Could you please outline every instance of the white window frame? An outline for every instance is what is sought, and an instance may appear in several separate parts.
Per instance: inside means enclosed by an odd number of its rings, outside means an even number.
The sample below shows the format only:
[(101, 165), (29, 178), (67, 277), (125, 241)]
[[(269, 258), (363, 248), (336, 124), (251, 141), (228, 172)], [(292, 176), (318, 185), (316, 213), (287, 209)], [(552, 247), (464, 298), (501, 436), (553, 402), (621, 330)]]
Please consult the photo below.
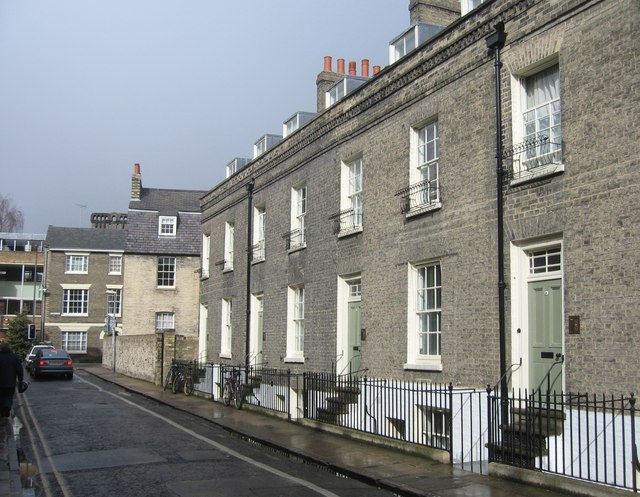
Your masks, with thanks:
[(363, 200), (364, 194), (363, 190), (364, 170), (364, 165), (362, 156), (358, 156), (347, 161), (343, 161), (341, 167), (341, 193), (340, 216), (337, 220), (340, 224), (338, 236), (344, 236), (363, 231)]
[(252, 261), (255, 263), (264, 261), (266, 256), (265, 245), (265, 233), (266, 211), (264, 207), (254, 207), (253, 226), (253, 254)]
[[(66, 351), (70, 354), (82, 354), (87, 352), (87, 331), (62, 331), (61, 336), (61, 348)], [(74, 347), (70, 347), (70, 344), (74, 345)]]
[[(562, 157), (562, 112), (561, 101), (562, 97), (561, 74), (557, 54), (535, 64), (517, 74), (512, 75), (511, 81), (512, 95), (512, 125), (513, 133), (512, 140), (515, 145), (521, 144), (530, 139), (534, 139), (541, 134), (548, 137), (548, 143), (543, 143), (524, 151), (514, 151), (513, 160), (513, 169), (514, 177), (511, 181), (512, 185), (528, 181), (533, 179), (563, 172), (565, 168)], [(556, 96), (527, 109), (527, 88), (532, 79), (554, 68), (557, 75), (557, 81)], [(549, 112), (549, 127), (540, 128), (540, 124), (543, 120), (536, 117), (541, 113), (541, 109)], [(525, 115), (534, 113), (535, 119), (529, 121), (535, 125), (530, 129), (526, 131)]]
[(416, 48), (417, 44), (417, 27), (414, 26), (413, 28), (409, 30), (399, 39), (389, 46), (389, 59), (391, 64), (392, 64), (400, 59)]
[(159, 216), (158, 229), (158, 236), (176, 236), (177, 230), (177, 216)]
[(88, 274), (89, 253), (66, 253), (65, 268), (65, 274)]
[(108, 275), (118, 275), (122, 274), (122, 266), (123, 258), (122, 254), (109, 254), (109, 262)]
[[(442, 371), (442, 270), (440, 261), (429, 261), (416, 264), (408, 264), (408, 300), (407, 331), (407, 362), (404, 366), (405, 369), (412, 369), (436, 371)], [(427, 339), (426, 343), (429, 344), (429, 335), (436, 335), (438, 346), (435, 351), (421, 351), (421, 335), (425, 335)], [(436, 318), (436, 330), (421, 330), (421, 318), (433, 314)], [(427, 279), (422, 277), (422, 272), (427, 270), (432, 267), (436, 276), (433, 285), (427, 285)], [(429, 305), (428, 297), (431, 292), (433, 305)]]
[(224, 256), (223, 271), (232, 271), (234, 267), (234, 224), (226, 221), (225, 225), (224, 246)]
[(232, 356), (233, 319), (233, 303), (232, 299), (222, 299), (221, 312), (221, 331), (220, 358), (231, 358)]
[(122, 303), (122, 287), (108, 286), (107, 289), (107, 314), (117, 317), (121, 317)]
[(287, 353), (285, 358), (285, 362), (304, 363), (304, 341), (305, 327), (304, 320), (305, 310), (304, 306), (305, 298), (304, 286), (293, 286), (288, 288), (288, 303), (287, 336)]
[(308, 206), (308, 191), (306, 185), (302, 185), (292, 189), (291, 198), (291, 222), (290, 245), (290, 251), (301, 249), (306, 247), (306, 217)]
[[(88, 316), (89, 310), (89, 291), (90, 285), (63, 285), (62, 300), (62, 307), (61, 316)], [(69, 312), (72, 303), (80, 303), (80, 312)], [(74, 299), (70, 300), (70, 292), (81, 292), (77, 295), (74, 293)]]
[[(162, 288), (171, 289), (175, 288), (176, 284), (176, 278), (177, 258), (172, 256), (159, 256), (157, 259), (157, 269), (156, 280), (157, 288)], [(173, 267), (171, 271), (164, 269), (164, 268), (169, 266)], [(165, 273), (167, 276), (162, 278), (162, 282), (160, 275)], [(160, 284), (166, 281), (172, 284)], [(167, 275), (171, 275), (170, 277)]]
[(202, 246), (201, 269), (201, 278), (208, 278), (210, 273), (210, 238), (211, 238), (209, 234), (202, 234)]
[(482, 4), (486, 0), (460, 0), (461, 2), (461, 16), (463, 16), (475, 9)]
[[(439, 160), (440, 145), (439, 141), (440, 135), (439, 121), (432, 118), (411, 128), (410, 141), (410, 169), (409, 173), (410, 189), (408, 193), (409, 207), (406, 211), (406, 217), (411, 217), (426, 212), (442, 208), (440, 193), (440, 171)], [(430, 182), (422, 187), (424, 181)]]
[(156, 322), (155, 326), (157, 332), (163, 332), (166, 330), (175, 330), (175, 313), (171, 312), (156, 312)]

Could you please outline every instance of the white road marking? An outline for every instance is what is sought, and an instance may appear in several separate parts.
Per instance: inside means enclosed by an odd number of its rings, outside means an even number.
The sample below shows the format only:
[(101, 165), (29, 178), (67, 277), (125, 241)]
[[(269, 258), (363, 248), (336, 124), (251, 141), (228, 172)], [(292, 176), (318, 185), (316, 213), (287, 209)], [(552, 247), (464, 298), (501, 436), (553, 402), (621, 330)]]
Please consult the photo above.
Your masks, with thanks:
[(157, 413), (138, 405), (131, 401), (122, 397), (121, 395), (115, 394), (104, 389), (98, 385), (76, 375), (77, 379), (93, 387), (102, 392), (118, 399), (148, 414), (157, 418), (197, 439), (208, 444), (229, 455), (284, 479), (312, 490), (326, 497), (340, 497), (336, 494), (305, 480), (291, 476), (277, 469), (255, 460), (219, 443), (182, 426), (179, 424)]

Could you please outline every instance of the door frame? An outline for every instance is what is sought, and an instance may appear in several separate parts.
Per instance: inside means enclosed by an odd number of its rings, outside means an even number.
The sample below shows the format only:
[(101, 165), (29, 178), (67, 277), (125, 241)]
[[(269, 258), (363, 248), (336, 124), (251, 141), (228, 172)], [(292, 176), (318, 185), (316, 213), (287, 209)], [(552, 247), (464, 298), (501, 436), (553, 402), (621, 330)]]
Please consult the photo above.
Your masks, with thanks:
[[(533, 281), (552, 280), (560, 279), (562, 287), (562, 354), (565, 354), (565, 326), (564, 311), (565, 307), (564, 276), (564, 250), (562, 236), (555, 236), (542, 239), (517, 242), (512, 242), (510, 246), (510, 292), (511, 310), (510, 314), (511, 336), (511, 363), (506, 365), (512, 367), (511, 387), (515, 389), (529, 390), (530, 376), (530, 353), (529, 349), (530, 337), (529, 329), (528, 294), (529, 283)], [(561, 256), (561, 270), (537, 275), (529, 275), (529, 253), (533, 251), (559, 247)], [(566, 383), (566, 374), (562, 374), (562, 387), (563, 391)]]
[[(349, 354), (348, 350), (349, 342), (349, 322), (348, 318), (349, 302), (349, 288), (351, 284), (357, 281), (361, 281), (361, 273), (356, 273), (347, 275), (339, 275), (337, 279), (337, 306), (336, 347), (335, 356), (336, 372), (339, 373), (347, 367), (349, 360)], [(360, 299), (361, 305), (361, 313), (362, 311), (362, 299)]]

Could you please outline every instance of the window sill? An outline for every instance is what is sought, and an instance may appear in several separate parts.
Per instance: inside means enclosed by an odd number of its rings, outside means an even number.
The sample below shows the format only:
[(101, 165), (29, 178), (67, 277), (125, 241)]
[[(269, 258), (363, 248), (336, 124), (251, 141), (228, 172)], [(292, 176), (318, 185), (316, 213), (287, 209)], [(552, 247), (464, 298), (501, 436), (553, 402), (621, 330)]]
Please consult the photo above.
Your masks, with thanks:
[(63, 313), (59, 315), (62, 317), (87, 317), (89, 316), (88, 312), (87, 314), (67, 314)]
[(343, 238), (363, 232), (363, 228), (362, 226), (358, 226), (351, 229), (345, 230), (341, 230), (338, 234), (338, 238)]
[(224, 275), (224, 273), (228, 273), (233, 272), (233, 267), (230, 268), (223, 268), (223, 270), (222, 271)]
[(293, 247), (288, 250), (288, 254), (290, 254), (301, 250), (306, 249), (306, 244), (304, 244), (299, 246)]
[(428, 203), (430, 204), (424, 204), (416, 207), (407, 212), (406, 212), (405, 216), (407, 219), (421, 215), (425, 213), (432, 212), (442, 209), (442, 202), (438, 201), (439, 202)]
[(404, 370), (429, 371), (439, 372), (443, 371), (443, 367), (441, 362), (434, 362), (428, 363), (406, 363), (402, 366)]
[(283, 362), (288, 363), (295, 363), (304, 364), (304, 362), (305, 362), (303, 357), (285, 357), (283, 360)]
[(176, 290), (176, 287), (174, 286), (169, 287), (157, 286), (157, 290), (164, 291), (171, 291)]
[(549, 165), (536, 167), (527, 171), (518, 172), (514, 172), (514, 178), (509, 182), (510, 186), (516, 186), (563, 173), (564, 171), (564, 164), (551, 164)]
[(219, 358), (224, 359), (232, 359), (232, 354), (230, 353), (220, 353), (219, 356)]
[(252, 261), (252, 265), (254, 265), (265, 262), (265, 258), (263, 257), (259, 258), (254, 258)]

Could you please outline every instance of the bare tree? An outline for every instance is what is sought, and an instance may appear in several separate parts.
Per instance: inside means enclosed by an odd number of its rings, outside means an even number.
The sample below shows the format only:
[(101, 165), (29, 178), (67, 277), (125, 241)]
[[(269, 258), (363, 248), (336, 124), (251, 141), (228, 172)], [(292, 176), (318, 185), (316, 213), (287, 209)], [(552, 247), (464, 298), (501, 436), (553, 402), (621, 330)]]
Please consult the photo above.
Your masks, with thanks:
[(0, 232), (21, 232), (24, 224), (24, 217), (22, 211), (17, 208), (9, 196), (6, 196), (0, 193)]

